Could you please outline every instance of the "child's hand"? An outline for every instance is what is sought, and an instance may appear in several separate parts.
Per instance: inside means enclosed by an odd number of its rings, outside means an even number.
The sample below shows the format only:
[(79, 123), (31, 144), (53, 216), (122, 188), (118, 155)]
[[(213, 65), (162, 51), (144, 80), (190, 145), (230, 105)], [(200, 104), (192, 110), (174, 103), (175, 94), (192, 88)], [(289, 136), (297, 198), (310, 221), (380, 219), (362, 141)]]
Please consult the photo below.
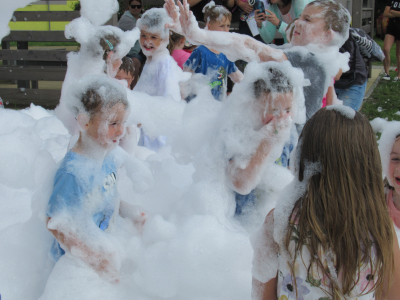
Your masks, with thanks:
[[(182, 5), (180, 1), (177, 1), (179, 8), (180, 14), (179, 18), (181, 27), (183, 32), (183, 34), (188, 40), (192, 40), (193, 41), (195, 37), (195, 32), (194, 28), (198, 27), (197, 21), (193, 18), (193, 14), (190, 10), (187, 0), (183, 0), (183, 4)], [(172, 1), (173, 3), (173, 0), (166, 0), (168, 1)]]
[(245, 2), (241, 0), (238, 0), (237, 2), (237, 6), (239, 6), (242, 10), (248, 14), (250, 14), (253, 10), (253, 6), (249, 5), (249, 3), (247, 1)]
[(121, 199), (120, 206), (120, 214), (123, 218), (127, 218), (131, 220), (135, 226), (139, 231), (142, 231), (143, 226), (148, 218), (148, 214), (146, 213), (142, 207), (130, 204), (122, 200)]
[(142, 232), (143, 228), (144, 225), (147, 220), (147, 215), (143, 212), (141, 212), (134, 220), (133, 218), (133, 222), (136, 228), (141, 232)]
[(261, 130), (264, 132), (265, 140), (269, 142), (279, 142), (283, 139), (286, 140), (288, 136), (291, 124), (292, 124), (292, 119), (290, 118), (290, 114), (287, 114), (282, 117), (278, 118), (273, 117), (272, 120), (262, 127)]
[(164, 8), (167, 12), (170, 18), (171, 17), (173, 21), (174, 22), (165, 24), (165, 28), (171, 29), (172, 30), (178, 33), (182, 33), (182, 30), (181, 25), (179, 21), (179, 9), (175, 4), (173, 0), (166, 0), (164, 6)]

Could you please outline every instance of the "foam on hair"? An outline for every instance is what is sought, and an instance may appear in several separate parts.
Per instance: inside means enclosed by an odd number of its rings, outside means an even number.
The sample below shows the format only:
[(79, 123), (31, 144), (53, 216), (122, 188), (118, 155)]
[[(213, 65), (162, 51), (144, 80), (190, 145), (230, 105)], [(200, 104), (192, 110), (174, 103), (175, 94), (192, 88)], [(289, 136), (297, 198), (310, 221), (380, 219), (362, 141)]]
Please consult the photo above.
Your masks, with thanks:
[(308, 6), (313, 6), (317, 7), (321, 9), (321, 12), (317, 15), (313, 16), (318, 17), (325, 19), (325, 31), (331, 30), (335, 33), (334, 37), (331, 42), (331, 45), (333, 45), (341, 47), (348, 38), (351, 18), (351, 16), (349, 12), (342, 4), (334, 2), (333, 0), (316, 0), (309, 3)]
[(163, 40), (169, 37), (169, 29), (166, 29), (165, 26), (166, 23), (171, 23), (172, 19), (168, 15), (164, 8), (153, 8), (146, 11), (142, 16), (137, 22), (137, 26), (140, 30), (144, 30), (151, 33), (158, 34)]
[(105, 76), (92, 75), (85, 77), (74, 86), (70, 88), (70, 98), (68, 102), (68, 109), (76, 116), (82, 113), (89, 115), (91, 117), (100, 110), (105, 107), (111, 107), (118, 103), (122, 103), (129, 110), (129, 104), (126, 91), (124, 87), (115, 81)]

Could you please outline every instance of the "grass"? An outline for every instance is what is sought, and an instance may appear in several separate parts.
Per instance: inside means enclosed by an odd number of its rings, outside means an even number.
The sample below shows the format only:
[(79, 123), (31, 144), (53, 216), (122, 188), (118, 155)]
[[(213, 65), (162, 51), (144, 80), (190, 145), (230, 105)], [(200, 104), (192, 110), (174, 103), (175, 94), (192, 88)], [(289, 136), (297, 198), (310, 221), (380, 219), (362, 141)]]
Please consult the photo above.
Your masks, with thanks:
[[(390, 66), (394, 66), (397, 67), (396, 50), (396, 44), (394, 43), (391, 49), (390, 54)], [(383, 51), (384, 42), (383, 40), (375, 36), (374, 40), (381, 48)], [(371, 64), (376, 65), (383, 65), (383, 63), (381, 62), (374, 62)]]
[[(400, 111), (400, 97), (399, 93), (400, 89), (400, 82), (396, 82), (390, 81), (380, 80), (373, 92), (370, 96), (363, 104), (362, 108), (360, 112), (370, 120), (372, 120), (377, 117), (379, 117), (391, 121), (393, 120), (400, 121), (400, 115), (395, 114)], [(390, 53), (391, 61), (391, 66), (396, 66), (397, 61), (395, 56), (396, 50), (395, 44), (391, 49)], [(383, 41), (380, 39), (375, 37), (375, 41), (383, 48)], [(392, 79), (396, 76), (396, 71), (390, 71), (390, 75)], [(383, 62), (374, 62), (373, 65), (383, 66)]]
[[(372, 120), (377, 117), (383, 118), (389, 121), (395, 120), (400, 121), (400, 115), (395, 113), (400, 112), (400, 99), (399, 94), (400, 82), (396, 82), (381, 80), (371, 95), (364, 103), (360, 112), (370, 120)], [(390, 75), (393, 79), (396, 75), (396, 72), (392, 71), (391, 70)]]

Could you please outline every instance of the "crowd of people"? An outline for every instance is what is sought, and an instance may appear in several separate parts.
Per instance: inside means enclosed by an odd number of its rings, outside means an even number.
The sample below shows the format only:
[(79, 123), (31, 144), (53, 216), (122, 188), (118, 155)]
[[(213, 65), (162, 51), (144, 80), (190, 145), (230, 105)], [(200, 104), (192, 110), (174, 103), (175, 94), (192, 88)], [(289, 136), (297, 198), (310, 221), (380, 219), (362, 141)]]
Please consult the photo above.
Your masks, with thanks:
[[(102, 67), (102, 71), (79, 79), (67, 74), (74, 92), (64, 92), (56, 112), (72, 135), (68, 151), (55, 176), (53, 190), (46, 211), (48, 229), (55, 238), (50, 253), (56, 262), (67, 253), (79, 258), (99, 274), (106, 274), (109, 281), (118, 282), (119, 270), (113, 262), (113, 254), (102, 248), (103, 235), (107, 234), (118, 216), (129, 219), (139, 232), (152, 214), (117, 198), (118, 169), (122, 166), (140, 173), (140, 180), (151, 186), (151, 174), (140, 159), (135, 158), (135, 147), (146, 147), (151, 154), (161, 151), (170, 141), (167, 135), (154, 136), (143, 124), (126, 124), (132, 107), (129, 99), (131, 90), (180, 104), (189, 103), (202, 95), (194, 83), (202, 82), (214, 100), (223, 102), (227, 116), (215, 131), (221, 150), (218, 165), (235, 199), (235, 212), (231, 217), (240, 219), (254, 212), (263, 173), (273, 164), (292, 171), (294, 179), (285, 189), (275, 208), (269, 212), (261, 229), (251, 238), (254, 251), (252, 298), (257, 299), (397, 299), (400, 292), (400, 253), (397, 233), (400, 229), (400, 125), (396, 123), (384, 130), (379, 147), (373, 130), (367, 119), (358, 112), (366, 90), (367, 68), (352, 28), (349, 12), (341, 5), (329, 0), (269, 0), (265, 2), (265, 12), (254, 11), (248, 0), (227, 0), (220, 3), (204, 0), (177, 1), (167, 0), (163, 8), (153, 8), (144, 12), (142, 0), (130, 0), (128, 9), (121, 18), (117, 26), (124, 31), (130, 31), (136, 27), (141, 31), (139, 38), (129, 51), (120, 51), (122, 43), (120, 33), (105, 30), (88, 49), (96, 49), (96, 56)], [(388, 50), (397, 38), (398, 6), (388, 7), (386, 13), (391, 18), (385, 42), (385, 70), (388, 74)], [(232, 10), (241, 10), (240, 33), (231, 33)], [(270, 45), (279, 31), (285, 44), (281, 47)], [(248, 62), (245, 72), (241, 72), (234, 63), (239, 60)], [(227, 90), (228, 76), (235, 84), (232, 93)], [(254, 23), (258, 32), (252, 31)]]

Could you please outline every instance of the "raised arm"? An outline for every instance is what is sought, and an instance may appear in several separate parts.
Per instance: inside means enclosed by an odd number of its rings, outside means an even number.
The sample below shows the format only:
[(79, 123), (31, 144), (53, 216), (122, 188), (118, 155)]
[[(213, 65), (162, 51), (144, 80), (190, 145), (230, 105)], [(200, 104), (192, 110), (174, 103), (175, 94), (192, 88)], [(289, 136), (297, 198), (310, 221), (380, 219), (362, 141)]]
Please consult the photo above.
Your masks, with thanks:
[[(253, 61), (276, 61), (280, 62), (288, 59), (286, 57), (282, 50), (272, 48), (248, 36), (234, 33), (222, 32), (203, 30), (199, 28), (197, 22), (189, 8), (186, 0), (183, 0), (183, 4), (178, 1), (180, 13), (179, 19), (182, 32), (191, 43), (204, 45), (223, 53), (232, 61), (240, 60), (244, 60), (248, 62)], [(174, 24), (166, 25), (170, 28), (176, 28), (176, 17), (178, 14), (173, 0), (166, 0), (165, 8), (170, 16), (174, 21)]]
[(281, 118), (276, 119), (274, 118), (260, 129), (262, 136), (262, 138), (255, 152), (250, 159), (245, 169), (235, 163), (235, 159), (230, 160), (227, 169), (227, 174), (234, 190), (240, 194), (245, 195), (249, 194), (257, 185), (259, 183), (259, 179), (261, 175), (265, 170), (267, 158), (271, 151), (272, 147), (278, 144), (283, 144), (282, 141), (287, 137), (285, 131), (290, 127), (291, 119), (286, 115)]

